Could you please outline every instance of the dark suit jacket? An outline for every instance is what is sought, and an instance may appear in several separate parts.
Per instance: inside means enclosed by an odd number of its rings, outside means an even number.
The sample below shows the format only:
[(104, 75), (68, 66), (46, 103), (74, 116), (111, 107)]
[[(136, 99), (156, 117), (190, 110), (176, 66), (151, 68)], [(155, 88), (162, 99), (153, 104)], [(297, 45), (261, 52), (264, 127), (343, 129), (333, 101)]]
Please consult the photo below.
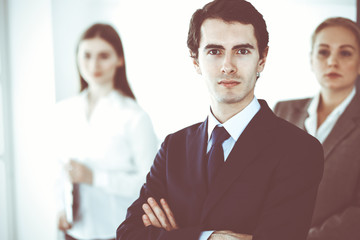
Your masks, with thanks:
[[(224, 166), (218, 174), (213, 187), (208, 191), (207, 184), (206, 167), (207, 121), (186, 128), (168, 136), (163, 143), (156, 157), (150, 172), (147, 177), (147, 181), (141, 190), (140, 197), (129, 207), (127, 217), (117, 230), (117, 238), (122, 240), (131, 239), (154, 239), (187, 240), (198, 239), (200, 232), (206, 230), (230, 230), (240, 233), (252, 234), (255, 240), (296, 240), (305, 239), (309, 228), (317, 190), (323, 172), (323, 153), (321, 145), (317, 140), (298, 128), (275, 116), (264, 101), (260, 100), (261, 109), (254, 117), (237, 141)], [(169, 232), (152, 226), (144, 227), (141, 218), (143, 211), (141, 206), (150, 195), (158, 199), (162, 197), (167, 200), (181, 229)]]
[[(316, 240), (336, 240), (340, 239), (349, 240), (360, 240), (360, 93), (360, 88), (354, 98), (337, 122), (323, 144), (325, 158), (324, 167), (324, 175), (319, 187), (316, 205), (312, 222), (312, 228), (307, 239)], [(311, 99), (304, 99), (277, 103), (275, 107), (275, 113), (279, 116), (293, 123), (302, 129), (305, 129), (304, 122), (308, 116), (307, 109), (310, 103)]]

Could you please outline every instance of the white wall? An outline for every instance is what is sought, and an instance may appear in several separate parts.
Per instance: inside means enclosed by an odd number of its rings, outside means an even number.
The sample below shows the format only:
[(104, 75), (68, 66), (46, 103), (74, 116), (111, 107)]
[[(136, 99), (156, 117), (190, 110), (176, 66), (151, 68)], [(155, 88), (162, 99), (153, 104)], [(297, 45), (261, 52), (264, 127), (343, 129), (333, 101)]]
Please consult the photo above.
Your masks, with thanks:
[(7, 67), (7, 42), (6, 35), (7, 21), (5, 8), (6, 4), (4, 0), (0, 0), (0, 214), (0, 239), (9, 239), (13, 238), (9, 230), (13, 229), (12, 213), (13, 207), (13, 192), (11, 191), (12, 181), (12, 171), (10, 159), (9, 150), (10, 145), (9, 139), (10, 133), (10, 129), (9, 125), (11, 117), (9, 115), (9, 111), (10, 107), (7, 100), (9, 95)]
[(54, 220), (54, 212), (51, 197), (52, 186), (50, 185), (51, 179), (47, 145), (48, 140), (44, 131), (47, 123), (46, 119), (50, 108), (55, 101), (54, 86), (54, 64), (51, 13), (51, 0), (12, 0), (8, 2), (9, 30), (9, 36), (10, 71), (12, 90), (14, 138), (15, 198), (16, 239), (55, 239), (56, 234)]

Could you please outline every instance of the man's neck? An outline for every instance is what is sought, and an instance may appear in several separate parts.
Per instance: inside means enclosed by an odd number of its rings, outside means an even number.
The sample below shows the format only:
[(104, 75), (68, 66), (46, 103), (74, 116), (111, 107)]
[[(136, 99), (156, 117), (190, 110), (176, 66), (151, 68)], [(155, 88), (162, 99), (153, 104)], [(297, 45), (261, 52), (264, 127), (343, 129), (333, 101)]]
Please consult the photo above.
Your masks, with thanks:
[(250, 104), (253, 99), (253, 97), (247, 101), (243, 101), (235, 103), (220, 103), (216, 101), (212, 101), (211, 108), (212, 113), (217, 120), (221, 123), (224, 123), (235, 115), (240, 112)]

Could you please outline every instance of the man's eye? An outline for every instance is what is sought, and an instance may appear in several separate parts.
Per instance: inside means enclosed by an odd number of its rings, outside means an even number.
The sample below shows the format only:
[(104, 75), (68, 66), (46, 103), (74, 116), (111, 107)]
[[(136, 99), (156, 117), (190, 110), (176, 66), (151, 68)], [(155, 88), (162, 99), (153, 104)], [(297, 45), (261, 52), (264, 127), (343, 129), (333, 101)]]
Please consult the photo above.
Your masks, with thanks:
[(209, 52), (210, 55), (216, 55), (220, 54), (220, 51), (215, 49), (211, 50)]
[(238, 52), (239, 54), (246, 55), (250, 53), (251, 52), (247, 49), (239, 49)]

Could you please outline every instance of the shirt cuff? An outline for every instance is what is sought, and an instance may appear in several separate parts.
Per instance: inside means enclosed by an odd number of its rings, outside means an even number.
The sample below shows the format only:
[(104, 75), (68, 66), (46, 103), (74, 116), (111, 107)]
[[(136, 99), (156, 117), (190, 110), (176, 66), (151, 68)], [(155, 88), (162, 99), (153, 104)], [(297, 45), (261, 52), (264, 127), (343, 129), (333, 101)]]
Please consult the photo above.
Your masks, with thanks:
[(211, 235), (214, 231), (205, 231), (201, 232), (200, 237), (199, 235), (199, 240), (207, 240)]

